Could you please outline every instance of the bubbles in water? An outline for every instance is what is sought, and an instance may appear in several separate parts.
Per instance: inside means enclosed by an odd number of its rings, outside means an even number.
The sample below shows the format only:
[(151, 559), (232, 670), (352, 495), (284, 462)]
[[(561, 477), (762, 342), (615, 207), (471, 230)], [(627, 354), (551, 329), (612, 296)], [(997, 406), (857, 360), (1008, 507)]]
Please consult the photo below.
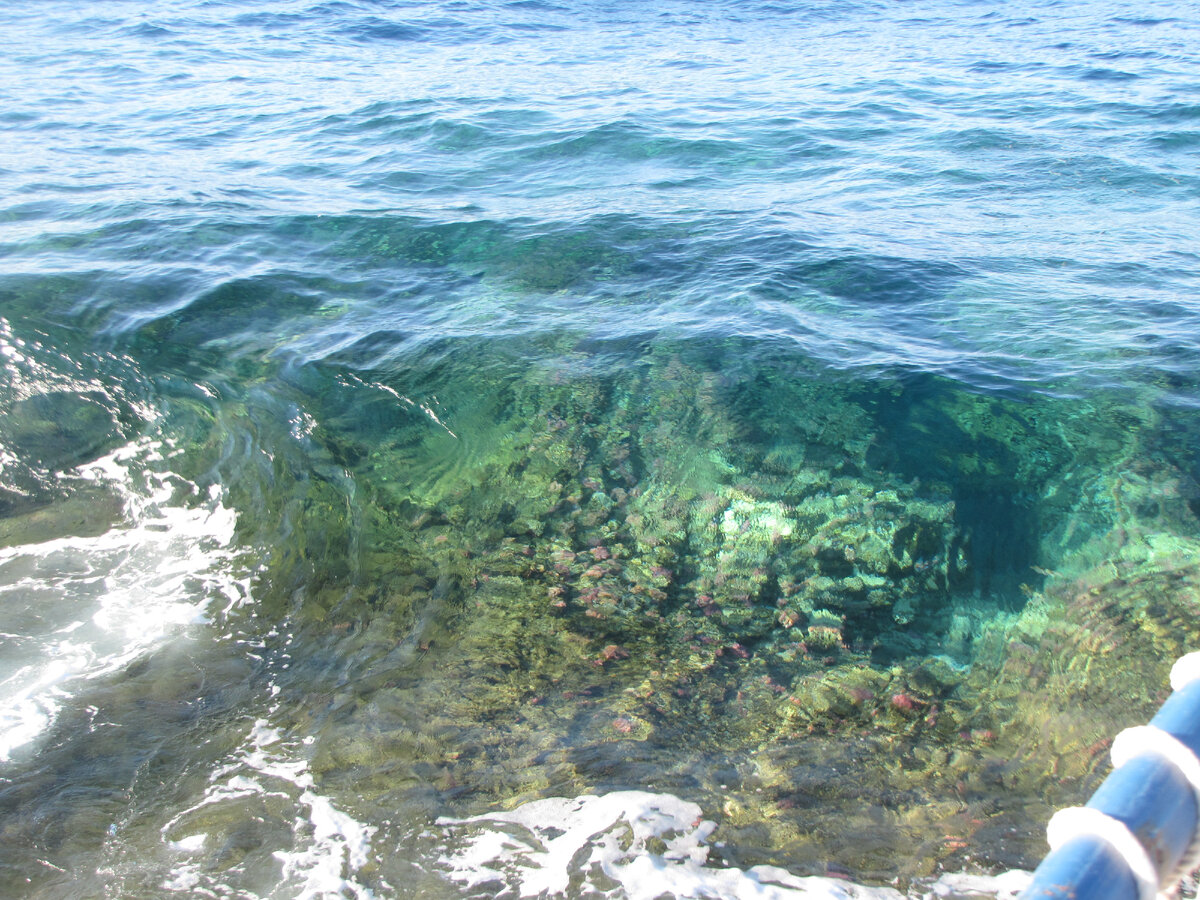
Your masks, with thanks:
[[(761, 865), (745, 869), (718, 866), (709, 861), (710, 839), (718, 825), (702, 816), (700, 807), (670, 794), (620, 790), (614, 793), (532, 801), (507, 812), (490, 813), (465, 819), (439, 819), (450, 835), (454, 849), (440, 860), (452, 879), (472, 889), (485, 887), (497, 896), (542, 897), (590, 896), (650, 900), (664, 896), (726, 900), (902, 900), (902, 893), (887, 887), (868, 888), (847, 881), (821, 877), (798, 877), (777, 866)], [(1026, 873), (1014, 872), (994, 878), (949, 875), (930, 887), (930, 896), (1012, 897), (1025, 883)]]
[(77, 478), (84, 488), (94, 485), (98, 497), (117, 497), (120, 510), (110, 527), (96, 535), (62, 537), (0, 548), (0, 630), (5, 637), (0, 690), (0, 760), (7, 760), (51, 726), (61, 706), (88, 680), (110, 675), (213, 613), (246, 602), (250, 585), (233, 574), (235, 512), (222, 504), (218, 488), (197, 499), (198, 487), (174, 475), (148, 471), (144, 464), (160, 456), (161, 445), (146, 438), (123, 447), (80, 470)]
[[(316, 790), (312, 774), (294, 742), (289, 742), (263, 718), (255, 722), (244, 746), (214, 772), (208, 789), (197, 803), (174, 816), (161, 830), (164, 843), (176, 855), (187, 859), (176, 863), (162, 885), (165, 889), (180, 892), (232, 891), (225, 881), (232, 873), (241, 886), (247, 882), (279, 886), (268, 895), (308, 900), (330, 897), (370, 900), (375, 894), (356, 880), (355, 874), (367, 864), (375, 828), (359, 823)], [(229, 850), (248, 823), (253, 834), (252, 847), (239, 857)]]

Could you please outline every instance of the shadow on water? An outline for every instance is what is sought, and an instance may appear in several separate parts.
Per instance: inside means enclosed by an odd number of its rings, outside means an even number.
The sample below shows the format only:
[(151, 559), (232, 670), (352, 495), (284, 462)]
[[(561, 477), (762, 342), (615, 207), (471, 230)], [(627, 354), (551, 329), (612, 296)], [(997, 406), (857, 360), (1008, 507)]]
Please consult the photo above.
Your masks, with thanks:
[(969, 273), (959, 266), (943, 262), (915, 260), (880, 256), (847, 256), (828, 258), (794, 267), (788, 273), (798, 284), (856, 304), (874, 305), (879, 304), (905, 305), (928, 300), (942, 295), (957, 283), (965, 279)]
[(974, 593), (1004, 609), (1017, 612), (1024, 601), (1021, 584), (1040, 587), (1042, 579), (1034, 570), (1040, 563), (1041, 536), (1053, 530), (1069, 509), (1042, 501), (1049, 482), (1062, 479), (1074, 463), (1071, 449), (1060, 436), (1037, 419), (1047, 413), (1019, 399), (969, 393), (943, 380), (918, 375), (904, 378), (892, 392), (873, 393), (868, 400), (879, 432), (868, 457), (872, 465), (912, 480), (945, 485), (955, 502), (955, 516), (969, 548)]

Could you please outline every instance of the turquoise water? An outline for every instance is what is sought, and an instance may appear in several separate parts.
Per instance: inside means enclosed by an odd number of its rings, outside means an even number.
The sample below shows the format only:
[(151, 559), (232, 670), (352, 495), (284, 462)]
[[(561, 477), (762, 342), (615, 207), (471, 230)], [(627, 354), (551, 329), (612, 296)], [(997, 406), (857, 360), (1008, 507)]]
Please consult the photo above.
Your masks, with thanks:
[[(1052, 808), (1082, 801), (1105, 773), (1107, 740), (1162, 701), (1169, 665), (1198, 635), (1200, 288), (1200, 7), (1190, 3), (860, 3), (242, 2), (14, 3), (2, 13), (9, 51), (0, 64), (0, 894), (16, 897), (256, 897), (637, 896), (620, 856), (655, 861), (678, 896), (740, 896), (755, 865), (917, 891), (940, 873), (1032, 867)], [(574, 813), (548, 801), (597, 795), (590, 850), (530, 861)], [(558, 873), (535, 889), (520, 871)]]

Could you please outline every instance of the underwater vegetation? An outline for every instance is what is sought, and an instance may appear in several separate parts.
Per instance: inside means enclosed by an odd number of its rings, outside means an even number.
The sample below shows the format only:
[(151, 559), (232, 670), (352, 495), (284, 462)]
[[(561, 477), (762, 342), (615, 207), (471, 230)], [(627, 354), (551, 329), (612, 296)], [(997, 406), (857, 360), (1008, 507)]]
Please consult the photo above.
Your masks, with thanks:
[[(180, 484), (221, 485), (237, 524), (256, 603), (223, 611), (224, 629), (255, 650), (219, 695), (194, 697), (196, 678), (166, 676), (154, 660), (111, 689), (120, 702), (142, 704), (148, 678), (158, 705), (188, 713), (187, 727), (225, 735), (214, 748), (242, 739), (209, 721), (264, 678), (279, 694), (263, 721), (303, 748), (314, 785), (363, 822), (466, 816), (546, 797), (638, 788), (685, 796), (719, 818), (728, 863), (772, 863), (819, 875), (833, 860), (861, 879), (919, 878), (940, 866), (1029, 866), (1042, 852), (1041, 826), (1054, 806), (1080, 801), (1105, 773), (1107, 742), (1120, 728), (1146, 718), (1164, 696), (1168, 665), (1199, 638), (1200, 528), (1191, 431), (1148, 402), (989, 395), (926, 376), (864, 378), (834, 373), (782, 349), (733, 340), (712, 344), (656, 339), (619, 353), (562, 338), (529, 348), (497, 341), (441, 348), (422, 366), (364, 368), (350, 358), (197, 383), (186, 374), (156, 376), (157, 415), (141, 405), (146, 380), (126, 377), (124, 394), (42, 371), (42, 392), (5, 394), (11, 444), (25, 464), (9, 467), (0, 541), (102, 532), (120, 513), (120, 500), (95, 484), (56, 484), (38, 473), (87, 462), (139, 434), (174, 448), (158, 461)], [(227, 827), (199, 809), (187, 821), (198, 833)]]
[[(271, 512), (244, 534), (268, 548), (257, 577), (260, 613), (305, 652), (275, 678), (295, 692), (282, 727), (313, 736), (311, 767), (319, 785), (368, 817), (399, 807), (466, 814), (534, 799), (637, 786), (683, 794), (720, 813), (732, 846), (775, 849), (738, 852), (737, 865), (774, 860), (818, 872), (833, 858), (865, 878), (918, 877), (939, 864), (1028, 865), (1041, 853), (1041, 824), (1054, 806), (1081, 798), (1104, 771), (1106, 739), (1161, 700), (1168, 664), (1195, 639), (1196, 488), (1174, 448), (1149, 444), (1155, 429), (1143, 407), (1042, 398), (1017, 403), (926, 380), (864, 383), (819, 372), (782, 352), (739, 367), (743, 347), (649, 343), (637, 366), (609, 370), (600, 358), (565, 343), (559, 359), (517, 368), (510, 348), (462, 348), (414, 377), (331, 364), (298, 372), (290, 384), (305, 427), (292, 431), (309, 469), (281, 452), (255, 476), (272, 484), (262, 495)], [(236, 414), (247, 431), (278, 414), (249, 400)]]
[[(0, 898), (498, 896), (472, 840), (555, 841), (547, 811), (626, 797), (599, 839), (641, 865), (704, 843), (713, 885), (760, 864), (926, 894), (929, 874), (1032, 866), (1051, 810), (1083, 801), (1107, 773), (1109, 739), (1158, 707), (1172, 660), (1197, 646), (1200, 514), (1195, 232), (1197, 108), (1178, 88), (1197, 79), (1197, 16), (1124, 4), (901, 4), (476, 2), (252, 4), (184, 0), (126, 14), (121, 4), (6, 5), (7, 71), (0, 242)], [(582, 875), (586, 854), (572, 849), (560, 866), (574, 896), (621, 886)], [(675, 811), (652, 838), (627, 825), (646, 800)]]

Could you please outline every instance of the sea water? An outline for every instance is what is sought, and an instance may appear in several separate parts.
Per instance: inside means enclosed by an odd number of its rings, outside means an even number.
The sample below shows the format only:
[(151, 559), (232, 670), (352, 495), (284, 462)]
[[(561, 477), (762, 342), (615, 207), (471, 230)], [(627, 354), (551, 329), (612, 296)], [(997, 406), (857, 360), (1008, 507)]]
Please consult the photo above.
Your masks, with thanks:
[(1012, 896), (1043, 851), (1043, 825), (1054, 807), (1082, 802), (1107, 772), (1107, 742), (1162, 702), (1170, 663), (1200, 639), (1200, 317), (1200, 7), (1194, 3), (670, 2), (651, 4), (533, 0), (189, 0), (90, 3), (7, 3), (0, 85), (0, 888), (5, 897), (787, 897)]

